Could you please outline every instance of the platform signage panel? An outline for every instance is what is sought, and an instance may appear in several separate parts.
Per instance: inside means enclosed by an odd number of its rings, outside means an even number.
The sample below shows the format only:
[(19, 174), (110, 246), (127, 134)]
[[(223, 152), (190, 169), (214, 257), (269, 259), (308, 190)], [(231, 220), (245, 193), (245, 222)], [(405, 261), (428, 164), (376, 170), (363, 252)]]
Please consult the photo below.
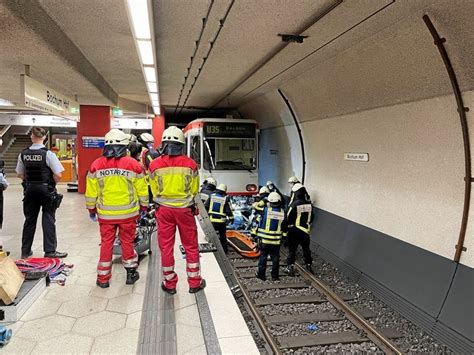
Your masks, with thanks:
[(0, 114), (0, 125), (6, 125), (29, 126), (54, 127), (69, 127), (74, 128), (78, 126), (76, 121), (69, 120), (62, 117), (46, 115), (22, 115)]
[(58, 116), (75, 121), (79, 121), (79, 103), (76, 101), (60, 93), (25, 75), (21, 75), (21, 94), (24, 105), (35, 110)]
[(151, 130), (152, 128), (152, 120), (150, 119), (143, 119), (121, 118), (114, 118), (112, 121), (112, 128), (123, 129), (132, 129), (147, 130)]
[(105, 144), (105, 140), (104, 137), (82, 136), (82, 144), (83, 148), (104, 148)]
[(368, 162), (369, 160), (369, 154), (367, 153), (344, 153), (344, 158), (345, 160), (354, 161)]

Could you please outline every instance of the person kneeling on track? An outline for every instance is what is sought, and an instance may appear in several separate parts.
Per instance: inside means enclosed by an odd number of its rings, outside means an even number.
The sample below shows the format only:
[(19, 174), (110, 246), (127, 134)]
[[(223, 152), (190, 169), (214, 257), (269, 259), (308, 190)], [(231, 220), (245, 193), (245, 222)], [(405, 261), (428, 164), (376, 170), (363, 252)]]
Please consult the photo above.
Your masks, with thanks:
[(200, 190), (200, 196), (203, 203), (207, 201), (211, 195), (213, 193), (216, 191), (217, 181), (212, 177), (208, 177), (204, 182)]
[(233, 222), (234, 218), (229, 199), (226, 194), (227, 190), (227, 186), (224, 184), (219, 184), (217, 187), (215, 192), (211, 194), (209, 199), (205, 203), (205, 207), (208, 212), (209, 216), (214, 228), (219, 234), (219, 238), (224, 251), (227, 255), (228, 249), (226, 233), (226, 226), (227, 220)]
[(287, 261), (288, 265), (286, 270), (289, 276), (294, 276), (294, 265), (296, 257), (296, 252), (298, 245), (302, 246), (305, 264), (308, 271), (313, 272), (312, 267), (312, 259), (310, 247), (310, 236), (311, 224), (314, 218), (311, 201), (307, 197), (306, 191), (303, 185), (299, 183), (297, 183), (293, 186), (292, 191), (294, 194), (294, 200), (289, 207), (288, 214), (288, 244), (289, 252)]
[(113, 247), (118, 228), (122, 252), (122, 263), (127, 272), (126, 284), (133, 284), (139, 279), (138, 266), (138, 256), (134, 249), (134, 241), (136, 234), (136, 222), (139, 216), (139, 210), (146, 211), (148, 206), (148, 190), (142, 166), (135, 160), (127, 155), (127, 148), (131, 136), (117, 129), (113, 129), (105, 135), (105, 144), (103, 155), (93, 162), (88, 172), (85, 197), (91, 220), (96, 221), (98, 217), (100, 227), (101, 241), (100, 256), (97, 271), (97, 285), (102, 288), (107, 288), (111, 279)]
[(150, 184), (155, 201), (158, 205), (156, 212), (159, 232), (158, 237), (158, 242), (161, 253), (162, 269), (164, 281), (161, 286), (162, 290), (170, 294), (175, 294), (178, 277), (174, 270), (174, 250), (176, 227), (178, 227), (180, 238), (186, 254), (186, 267), (190, 294), (197, 292), (206, 286), (205, 280), (201, 278), (200, 269), (198, 239), (196, 222), (194, 216), (199, 213), (194, 200), (199, 188), (199, 180), (197, 164), (190, 158), (184, 155), (185, 140), (183, 132), (175, 126), (171, 126), (163, 132), (161, 151), (164, 153), (150, 164)]
[(272, 280), (275, 281), (279, 279), (279, 270), (280, 244), (282, 237), (286, 237), (287, 233), (287, 220), (285, 211), (282, 205), (281, 197), (275, 192), (271, 192), (268, 197), (268, 203), (264, 209), (262, 214), (257, 217), (258, 221), (256, 232), (259, 242), (260, 255), (256, 277), (262, 280), (266, 280), (266, 274), (267, 258), (269, 254), (272, 261), (272, 268), (271, 272)]

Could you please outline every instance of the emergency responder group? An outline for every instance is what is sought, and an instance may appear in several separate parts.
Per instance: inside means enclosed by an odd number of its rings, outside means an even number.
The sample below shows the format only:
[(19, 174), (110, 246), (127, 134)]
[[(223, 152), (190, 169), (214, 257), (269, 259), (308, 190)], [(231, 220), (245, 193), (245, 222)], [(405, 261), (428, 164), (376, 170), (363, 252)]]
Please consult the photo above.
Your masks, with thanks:
[(199, 178), (196, 162), (184, 155), (185, 140), (183, 132), (173, 125), (163, 132), (160, 152), (153, 149), (153, 137), (149, 134), (143, 134), (137, 139), (117, 129), (113, 129), (105, 135), (105, 145), (102, 156), (93, 162), (88, 172), (85, 199), (91, 220), (100, 222), (101, 248), (97, 272), (97, 286), (107, 289), (112, 275), (112, 258), (114, 241), (118, 233), (122, 251), (122, 263), (127, 272), (126, 284), (133, 284), (139, 279), (138, 266), (138, 256), (134, 248), (134, 243), (137, 220), (147, 212), (151, 196), (156, 204), (156, 217), (159, 229), (158, 242), (161, 254), (163, 281), (161, 286), (162, 290), (170, 294), (175, 294), (178, 277), (174, 270), (174, 250), (176, 227), (179, 231), (180, 239), (186, 253), (186, 268), (190, 294), (197, 292), (206, 286), (205, 280), (201, 277), (196, 223), (194, 217), (198, 210), (193, 201), (199, 190)]

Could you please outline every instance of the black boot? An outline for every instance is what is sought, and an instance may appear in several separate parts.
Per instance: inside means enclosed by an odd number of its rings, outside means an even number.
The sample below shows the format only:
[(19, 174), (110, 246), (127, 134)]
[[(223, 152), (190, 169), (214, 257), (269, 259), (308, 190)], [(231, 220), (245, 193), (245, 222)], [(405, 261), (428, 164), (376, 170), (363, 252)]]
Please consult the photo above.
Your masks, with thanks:
[(126, 283), (128, 285), (134, 284), (140, 277), (138, 271), (134, 268), (126, 268), (127, 272), (127, 276)]
[(312, 267), (312, 264), (306, 264), (305, 266), (306, 270), (313, 274), (314, 274)]
[(288, 275), (289, 276), (295, 277), (294, 266), (293, 264), (289, 264), (286, 269), (286, 271)]
[(206, 281), (203, 279), (202, 279), (199, 286), (198, 287), (190, 288), (189, 289), (189, 293), (195, 293), (205, 288), (206, 286)]
[(109, 282), (102, 283), (98, 280), (95, 282), (97, 283), (95, 284), (101, 288), (108, 288), (110, 286)]

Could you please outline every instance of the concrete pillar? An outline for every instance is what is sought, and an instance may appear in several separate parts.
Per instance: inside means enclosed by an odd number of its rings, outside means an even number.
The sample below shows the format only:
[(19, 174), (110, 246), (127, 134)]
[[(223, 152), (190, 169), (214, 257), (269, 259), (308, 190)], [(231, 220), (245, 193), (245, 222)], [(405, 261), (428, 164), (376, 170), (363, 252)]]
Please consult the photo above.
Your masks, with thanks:
[(86, 136), (99, 137), (104, 137), (107, 132), (111, 129), (111, 108), (107, 106), (98, 106), (80, 105), (80, 121), (77, 126), (77, 141), (78, 177), (78, 193), (85, 193), (87, 172), (92, 162), (102, 154), (103, 148), (84, 148), (82, 137)]

